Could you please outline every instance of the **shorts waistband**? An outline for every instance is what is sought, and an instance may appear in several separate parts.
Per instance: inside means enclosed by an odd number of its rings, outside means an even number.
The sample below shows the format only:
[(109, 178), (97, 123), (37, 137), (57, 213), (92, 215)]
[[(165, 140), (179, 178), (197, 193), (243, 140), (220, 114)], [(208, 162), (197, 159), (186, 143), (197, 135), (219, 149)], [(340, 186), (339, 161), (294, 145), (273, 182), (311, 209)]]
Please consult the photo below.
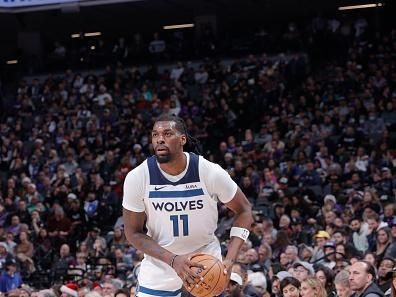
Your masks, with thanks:
[(145, 294), (156, 296), (176, 296), (180, 294), (182, 290), (181, 288), (177, 290), (173, 291), (158, 290), (152, 289), (142, 286), (139, 285), (137, 289), (137, 291)]

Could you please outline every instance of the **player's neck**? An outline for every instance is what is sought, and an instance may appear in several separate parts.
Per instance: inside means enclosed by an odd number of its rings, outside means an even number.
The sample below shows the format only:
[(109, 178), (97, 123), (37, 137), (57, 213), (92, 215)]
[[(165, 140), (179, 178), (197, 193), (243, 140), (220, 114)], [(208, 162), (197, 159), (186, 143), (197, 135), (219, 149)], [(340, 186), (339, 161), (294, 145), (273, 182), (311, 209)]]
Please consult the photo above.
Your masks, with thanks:
[(175, 159), (167, 163), (160, 163), (159, 165), (161, 169), (165, 172), (170, 175), (174, 175), (175, 176), (181, 174), (185, 169), (187, 165), (187, 158), (183, 151)]

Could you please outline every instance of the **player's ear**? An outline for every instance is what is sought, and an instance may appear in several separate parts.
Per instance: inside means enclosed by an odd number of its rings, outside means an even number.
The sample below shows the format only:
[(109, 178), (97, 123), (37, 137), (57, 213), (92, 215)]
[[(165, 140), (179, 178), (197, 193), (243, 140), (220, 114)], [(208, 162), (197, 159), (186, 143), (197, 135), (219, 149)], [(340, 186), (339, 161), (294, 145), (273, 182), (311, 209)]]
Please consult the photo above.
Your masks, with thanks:
[(184, 146), (186, 144), (187, 140), (187, 138), (185, 134), (181, 135), (181, 145)]

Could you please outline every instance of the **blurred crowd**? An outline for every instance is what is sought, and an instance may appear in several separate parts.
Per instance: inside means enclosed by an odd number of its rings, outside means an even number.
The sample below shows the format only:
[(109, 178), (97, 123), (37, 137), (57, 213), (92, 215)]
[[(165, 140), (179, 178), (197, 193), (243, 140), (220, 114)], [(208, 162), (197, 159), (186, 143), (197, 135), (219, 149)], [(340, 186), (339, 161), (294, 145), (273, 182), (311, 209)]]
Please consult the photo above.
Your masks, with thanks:
[[(122, 188), (126, 174), (153, 153), (149, 137), (154, 118), (162, 113), (177, 114), (183, 118), (191, 135), (200, 140), (200, 145), (186, 149), (200, 153), (226, 169), (252, 203), (256, 221), (249, 239), (241, 251), (226, 294), (237, 296), (311, 296), (302, 294), (304, 285), (326, 289), (326, 296), (349, 297), (359, 285), (350, 274), (344, 275), (347, 267), (358, 268), (364, 258), (375, 267), (374, 274), (366, 268), (384, 294), (390, 292), (390, 272), (395, 268), (396, 248), (396, 219), (395, 215), (396, 113), (395, 30), (372, 40), (363, 34), (352, 34), (336, 53), (345, 52), (345, 57), (336, 56), (320, 62), (322, 67), (314, 71), (308, 56), (304, 54), (250, 55), (227, 64), (215, 59), (202, 59), (199, 66), (181, 62), (160, 72), (154, 64), (145, 71), (118, 63), (106, 67), (102, 73), (85, 75), (69, 70), (58, 76), (48, 75), (45, 79), (21, 80), (12, 100), (4, 101), (0, 121), (0, 292), (15, 296), (134, 296), (139, 265), (143, 255), (125, 240), (121, 212)], [(219, 224), (216, 233), (225, 251), (233, 214), (219, 205)], [(351, 290), (345, 296), (334, 287), (334, 283)], [(340, 27), (333, 37), (345, 37)], [(294, 286), (298, 295), (289, 295)], [(320, 29), (314, 36), (322, 37)]]

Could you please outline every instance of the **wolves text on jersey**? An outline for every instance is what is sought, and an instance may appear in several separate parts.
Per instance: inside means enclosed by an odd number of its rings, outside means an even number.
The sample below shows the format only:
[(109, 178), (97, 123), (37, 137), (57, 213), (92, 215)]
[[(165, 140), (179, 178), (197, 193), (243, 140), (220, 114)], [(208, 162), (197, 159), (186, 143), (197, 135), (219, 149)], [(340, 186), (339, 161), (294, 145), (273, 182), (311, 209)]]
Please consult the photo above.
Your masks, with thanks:
[(168, 212), (179, 211), (194, 210), (198, 210), (203, 208), (203, 200), (192, 200), (188, 201), (184, 201), (166, 202), (152, 202), (153, 208), (157, 211), (162, 211), (164, 210)]

